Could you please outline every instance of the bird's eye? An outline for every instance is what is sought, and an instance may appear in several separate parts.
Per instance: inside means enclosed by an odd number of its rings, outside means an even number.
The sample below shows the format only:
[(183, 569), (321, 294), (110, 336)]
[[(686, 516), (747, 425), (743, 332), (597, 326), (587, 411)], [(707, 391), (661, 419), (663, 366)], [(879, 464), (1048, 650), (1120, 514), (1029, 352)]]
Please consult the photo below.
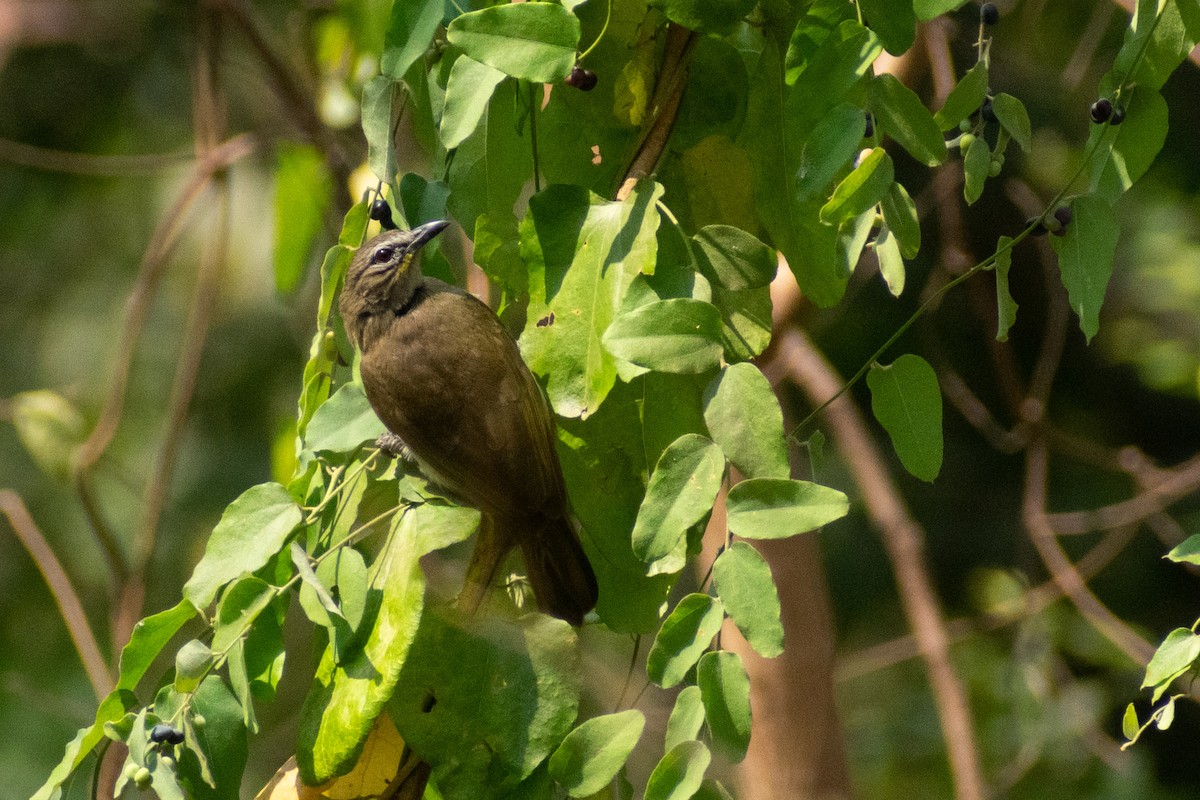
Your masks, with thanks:
[(381, 247), (374, 251), (372, 258), (372, 264), (381, 264), (389, 261), (393, 258), (394, 250), (392, 247)]

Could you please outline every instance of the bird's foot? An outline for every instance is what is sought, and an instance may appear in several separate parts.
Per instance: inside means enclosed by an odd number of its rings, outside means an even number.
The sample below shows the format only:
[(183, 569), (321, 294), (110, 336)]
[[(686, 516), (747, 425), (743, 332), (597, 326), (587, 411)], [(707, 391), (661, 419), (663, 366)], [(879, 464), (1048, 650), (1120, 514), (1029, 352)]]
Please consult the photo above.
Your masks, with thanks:
[(375, 441), (375, 446), (391, 456), (395, 457), (407, 462), (415, 462), (415, 457), (411, 450), (400, 437), (393, 433), (389, 432), (385, 432), (377, 437)]

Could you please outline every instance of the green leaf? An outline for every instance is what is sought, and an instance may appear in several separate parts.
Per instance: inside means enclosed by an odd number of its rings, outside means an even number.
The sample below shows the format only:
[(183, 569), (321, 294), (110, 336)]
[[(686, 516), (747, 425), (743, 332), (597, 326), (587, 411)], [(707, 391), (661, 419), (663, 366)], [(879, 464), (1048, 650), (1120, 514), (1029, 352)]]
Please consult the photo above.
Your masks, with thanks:
[(942, 402), (935, 371), (925, 360), (913, 354), (904, 354), (889, 366), (873, 365), (866, 378), (871, 394), (873, 414), (887, 432), (902, 463), (911, 474), (925, 481), (934, 481), (940, 470), (943, 452), (942, 431)]
[(984, 137), (979, 136), (972, 141), (964, 156), (964, 196), (968, 205), (974, 204), (981, 196), (988, 174), (991, 158), (990, 149)]
[(1129, 703), (1127, 706), (1122, 718), (1122, 734), (1127, 740), (1132, 741), (1136, 739), (1139, 733), (1140, 725), (1136, 711), (1133, 703)]
[(548, 3), (524, 3), (496, 6), (460, 15), (449, 25), (447, 40), (471, 58), (518, 79), (539, 83), (556, 83), (566, 78), (575, 63), (580, 36), (580, 21), (560, 5)]
[(693, 238), (694, 246), (693, 251), (699, 271), (711, 282), (734, 291), (768, 286), (775, 275), (778, 263), (775, 251), (747, 232), (729, 225), (710, 225), (701, 229)]
[(133, 691), (163, 649), (183, 626), (197, 615), (197, 610), (190, 601), (184, 599), (172, 608), (147, 617), (135, 625), (129, 641), (121, 651), (117, 689)]
[(225, 650), (235, 641), (248, 633), (251, 625), (258, 616), (276, 597), (274, 589), (262, 579), (251, 576), (246, 576), (228, 588), (222, 595), (214, 621), (214, 634), (211, 644), (212, 651), (221, 652)]
[(700, 687), (691, 685), (683, 688), (678, 694), (666, 727), (664, 751), (670, 751), (681, 742), (696, 739), (705, 720), (705, 714)]
[(698, 660), (720, 628), (725, 610), (720, 601), (706, 594), (693, 593), (683, 597), (662, 625), (647, 658), (647, 674), (651, 681), (665, 688), (677, 685)]
[(951, 91), (941, 109), (934, 114), (934, 121), (942, 132), (950, 131), (978, 110), (987, 96), (988, 82), (988, 67), (986, 62), (980, 60), (961, 78)]
[[(178, 751), (178, 775), (180, 784), (189, 800), (239, 800), (241, 780), (248, 755), (248, 740), (241, 707), (233, 693), (218, 676), (211, 675), (204, 680), (191, 699), (191, 714), (186, 718), (185, 733), (188, 737), (187, 746)], [(202, 716), (205, 721), (203, 726), (194, 725), (195, 714)]]
[(341, 610), (310, 564), (308, 554), (298, 542), (293, 541), (290, 546), (291, 559), (302, 581), (300, 592), (300, 602), (310, 620), (319, 625), (332, 626), (334, 619), (345, 619)]
[(88, 426), (81, 413), (65, 397), (51, 390), (36, 390), (17, 394), (10, 399), (11, 418), (21, 443), (39, 468), (47, 475), (63, 482), (70, 480), (73, 470), (72, 462), (75, 452), (88, 436)]
[(705, 779), (702, 784), (699, 790), (693, 795), (691, 800), (734, 800), (732, 794), (718, 781), (710, 779)]
[(1009, 330), (1015, 322), (1018, 305), (1011, 295), (1009, 288), (1009, 274), (1012, 260), (1011, 237), (1001, 236), (997, 243), (997, 252), (994, 264), (996, 275), (996, 288), (998, 311), (998, 318), (997, 341), (1007, 341)]
[(884, 220), (897, 242), (902, 256), (907, 259), (915, 258), (919, 252), (921, 241), (921, 234), (916, 207), (909, 194), (901, 184), (893, 183), (881, 201)]
[(915, 28), (916, 20), (912, 3), (907, 0), (860, 0), (859, 4), (868, 26), (877, 34), (885, 49), (892, 55), (899, 56), (911, 47), (915, 38)]
[(405, 0), (393, 3), (389, 24), (385, 36), (380, 70), (395, 81), (401, 81), (409, 69), (427, 50), (442, 20), (445, 9), (445, 0)]
[(1170, 632), (1155, 652), (1147, 666), (1142, 688), (1156, 687), (1168, 683), (1183, 672), (1191, 668), (1200, 656), (1200, 636), (1186, 628), (1178, 628)]
[(1119, 233), (1119, 224), (1110, 204), (1098, 195), (1083, 195), (1072, 200), (1073, 217), (1063, 236), (1050, 236), (1050, 243), (1058, 255), (1061, 278), (1068, 291), (1070, 305), (1079, 318), (1081, 328), (1089, 342), (1099, 329), (1099, 314), (1113, 269), (1114, 259)]
[(733, 762), (740, 762), (745, 756), (751, 733), (750, 680), (739, 655), (728, 651), (706, 653), (700, 660), (697, 667), (698, 684), (700, 688), (706, 717), (716, 748)]
[(588, 719), (568, 734), (551, 757), (548, 765), (550, 777), (564, 786), (571, 797), (586, 797), (600, 791), (613, 780), (637, 744), (644, 729), (645, 718), (641, 711), (633, 709)]
[(1158, 710), (1155, 725), (1158, 730), (1164, 730), (1168, 729), (1174, 720), (1175, 712), (1176, 698), (1172, 697)]
[(275, 174), (274, 217), (274, 271), (277, 291), (284, 293), (292, 291), (302, 278), (317, 235), (321, 232), (333, 194), (333, 183), (322, 153), (314, 146), (285, 143), (279, 145)]
[(874, 78), (870, 85), (868, 105), (883, 131), (889, 135), (918, 161), (928, 166), (936, 166), (946, 159), (946, 148), (939, 126), (914, 92), (906, 87), (892, 74), (883, 74)]
[(344, 453), (353, 451), (365, 442), (373, 442), (377, 437), (386, 432), (386, 428), (375, 413), (366, 397), (362, 386), (356, 383), (346, 383), (337, 392), (319, 407), (307, 426), (305, 437), (306, 448), (314, 452), (329, 452)]
[(644, 795), (644, 800), (689, 800), (700, 787), (705, 772), (711, 760), (711, 755), (703, 743), (693, 740), (681, 742), (665, 754), (656, 766), (649, 777)]
[(635, 190), (625, 202), (609, 202), (578, 186), (552, 185), (529, 200), (529, 212), (521, 224), (521, 256), (529, 268), (529, 320), (547, 320), (545, 325), (528, 324), (520, 338), (521, 351), (533, 371), (546, 380), (547, 393), (556, 413), (565, 417), (585, 417), (598, 408), (616, 381), (615, 360), (600, 340), (617, 314), (629, 286), (638, 273), (653, 274), (659, 218), (655, 205), (663, 189), (654, 184)]
[(772, 304), (769, 286), (739, 291), (731, 291), (716, 287), (712, 287), (712, 301), (721, 314), (721, 333), (725, 361), (732, 363), (750, 360), (761, 354), (770, 343), (772, 328)]
[(710, 303), (688, 299), (669, 299), (649, 303), (617, 316), (602, 336), (603, 345), (615, 356), (638, 366), (669, 373), (700, 373), (718, 366), (723, 350), (721, 332), (721, 317), (718, 309)]
[(857, 153), (865, 133), (866, 118), (862, 109), (850, 104), (843, 103), (833, 108), (811, 129), (801, 146), (795, 183), (794, 200), (800, 204), (821, 195), (837, 174)]
[(1029, 152), (1032, 148), (1032, 134), (1031, 125), (1028, 113), (1023, 103), (1016, 97), (1003, 93), (999, 93), (993, 97), (992, 108), (1000, 124), (1021, 147), (1024, 151)]
[(905, 284), (906, 273), (903, 258), (896, 238), (885, 224), (880, 230), (874, 242), (875, 251), (878, 261), (880, 272), (890, 292), (894, 297), (898, 297), (902, 294)]
[(193, 639), (182, 646), (176, 654), (174, 686), (176, 691), (182, 693), (193, 692), (209, 672), (214, 662), (214, 655), (211, 649), (201, 641)]
[(804, 481), (764, 478), (753, 478), (739, 483), (730, 490), (727, 499), (727, 521), (730, 531), (735, 535), (753, 539), (779, 539), (807, 532), (840, 518), (848, 512), (848, 499), (843, 493), (827, 487)]
[(652, 475), (632, 533), (633, 552), (646, 563), (654, 562), (668, 555), (680, 545), (686, 532), (710, 512), (721, 485), (725, 464), (725, 460), (720, 448), (703, 436), (688, 433), (674, 442), (662, 453)]
[(229, 505), (211, 534), (204, 554), (184, 588), (184, 596), (197, 608), (206, 608), (212, 601), (220, 587), (245, 573), (252, 573), (266, 565), (271, 557), (281, 549), (284, 542), (300, 524), (303, 516), (301, 510), (284, 487), (276, 483), (266, 483), (250, 488)]
[(506, 75), (502, 72), (467, 56), (462, 56), (455, 60), (448, 79), (444, 108), (439, 130), (443, 146), (447, 149), (454, 149), (472, 133), (481, 120), (496, 87)]
[(784, 632), (781, 620), (781, 606), (770, 568), (766, 561), (752, 545), (739, 541), (734, 543), (717, 558), (713, 565), (713, 579), (718, 595), (730, 617), (754, 650), (765, 658), (772, 658), (783, 652)]
[(105, 738), (105, 723), (114, 722), (121, 719), (129, 708), (137, 708), (140, 704), (132, 692), (118, 689), (109, 694), (100, 704), (93, 724), (79, 730), (75, 736), (66, 746), (62, 760), (52, 769), (45, 782), (34, 794), (30, 800), (59, 800), (62, 796), (61, 787), (74, 775), (76, 770)]
[(710, 434), (727, 458), (746, 476), (785, 478), (791, 473), (784, 434), (782, 411), (768, 381), (753, 364), (743, 363), (726, 366), (707, 387), (704, 394), (704, 419)]
[(1200, 534), (1193, 534), (1170, 551), (1165, 557), (1175, 562), (1182, 562), (1200, 565)]
[(385, 184), (393, 181), (397, 171), (393, 133), (396, 99), (402, 88), (398, 82), (385, 75), (379, 75), (370, 79), (363, 87), (362, 106), (362, 126), (368, 147), (368, 166), (378, 179)]
[(913, 0), (913, 7), (918, 19), (924, 22), (955, 10), (965, 4), (968, 0)]
[(1140, 87), (1127, 95), (1126, 120), (1120, 125), (1094, 126), (1088, 145), (1095, 146), (1097, 138), (1102, 140), (1093, 152), (1089, 165), (1092, 189), (1111, 203), (1132, 186), (1149, 168), (1165, 143), (1168, 127), (1168, 105), (1159, 93)]
[(648, 5), (661, 9), (668, 19), (684, 27), (703, 33), (712, 33), (723, 35), (730, 33), (735, 25), (753, 9), (756, 0), (649, 0)]
[(831, 198), (820, 210), (820, 221), (836, 225), (857, 217), (874, 207), (884, 197), (894, 180), (894, 169), (891, 159), (882, 148), (874, 148), (838, 186)]
[(369, 585), (379, 593), (372, 621), (361, 649), (338, 664), (334, 660), (332, 647), (327, 649), (318, 667), (313, 686), (302, 708), (297, 761), (306, 783), (314, 786), (349, 770), (356, 761), (374, 721), (394, 690), (420, 623), (424, 600), (425, 578), (418, 559), (423, 555), (467, 538), (478, 527), (479, 513), (472, 509), (424, 504), (410, 507), (394, 518), (382, 551), (371, 567)]
[[(387, 709), (405, 743), (431, 765), (436, 785), (447, 800), (500, 797), (527, 777), (562, 742), (577, 715), (581, 685), (578, 638), (568, 623), (539, 614), (527, 614), (513, 621), (494, 615), (470, 619), (448, 610), (427, 610)], [(453, 653), (453, 667), (448, 669), (447, 653)]]
[(1200, 34), (1200, 13), (1196, 10), (1194, 0), (1141, 0), (1127, 30), (1125, 41), (1114, 62), (1113, 70), (1103, 80), (1104, 85), (1130, 84), (1157, 92), (1193, 48)]

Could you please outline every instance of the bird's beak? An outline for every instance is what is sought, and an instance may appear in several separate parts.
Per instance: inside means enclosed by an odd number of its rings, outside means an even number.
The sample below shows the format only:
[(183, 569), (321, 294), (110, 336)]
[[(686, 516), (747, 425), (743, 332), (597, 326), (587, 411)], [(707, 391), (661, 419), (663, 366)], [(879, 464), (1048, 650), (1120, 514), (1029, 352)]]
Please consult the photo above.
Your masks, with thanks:
[(415, 251), (442, 232), (450, 223), (446, 220), (437, 220), (419, 226), (411, 231), (413, 238), (409, 245), (409, 249)]

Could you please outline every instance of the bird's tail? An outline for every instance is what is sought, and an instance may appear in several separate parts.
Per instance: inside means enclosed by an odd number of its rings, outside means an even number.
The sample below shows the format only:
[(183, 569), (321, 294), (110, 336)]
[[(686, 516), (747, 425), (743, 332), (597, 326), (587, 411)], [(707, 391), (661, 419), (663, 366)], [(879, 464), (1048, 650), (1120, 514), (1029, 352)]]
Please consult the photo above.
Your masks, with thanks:
[(541, 611), (564, 620), (576, 626), (581, 625), (585, 614), (596, 606), (598, 595), (597, 580), (570, 519), (561, 517), (532, 520), (532, 528), (517, 537), (521, 547), (528, 577)]
[(484, 513), (472, 558), (467, 570), (466, 583), (459, 599), (459, 608), (469, 614), (474, 613), (485, 597), (506, 555), (516, 543), (520, 545), (528, 576), (541, 611), (579, 626), (587, 612), (596, 606), (598, 595), (596, 578), (574, 528), (569, 519), (540, 517), (532, 518), (496, 519)]

